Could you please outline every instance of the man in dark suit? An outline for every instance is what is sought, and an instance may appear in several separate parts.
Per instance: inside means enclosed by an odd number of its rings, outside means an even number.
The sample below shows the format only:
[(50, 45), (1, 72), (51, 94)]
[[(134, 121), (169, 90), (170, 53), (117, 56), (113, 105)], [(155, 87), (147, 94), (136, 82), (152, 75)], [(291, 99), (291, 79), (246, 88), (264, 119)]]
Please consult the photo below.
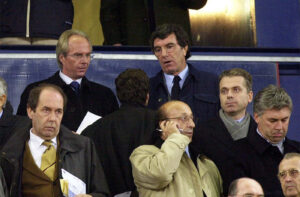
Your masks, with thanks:
[(279, 164), (285, 154), (291, 152), (300, 152), (300, 143), (289, 139), (286, 136), (288, 129), (289, 122), (293, 106), (291, 98), (284, 89), (273, 85), (270, 85), (258, 92), (254, 99), (254, 118), (257, 124), (257, 128), (255, 132), (251, 132), (246, 138), (237, 141), (237, 147), (239, 151), (237, 155), (237, 164), (231, 168), (235, 169), (235, 175), (242, 177), (246, 176), (255, 179), (262, 185), (266, 197), (282, 197), (283, 195), (280, 183), (277, 177), (278, 169)]
[(202, 121), (215, 117), (219, 109), (217, 75), (203, 71), (199, 71), (190, 64), (187, 64), (186, 60), (190, 57), (190, 43), (186, 33), (180, 26), (172, 24), (164, 24), (166, 25), (159, 26), (152, 35), (150, 40), (152, 49), (161, 66), (161, 71), (155, 76), (150, 79), (150, 94), (149, 107), (153, 109), (158, 109), (161, 105), (170, 100), (180, 100), (188, 104), (192, 110), (195, 117)]
[(219, 95), (221, 106), (217, 117), (210, 120), (199, 125), (194, 133), (193, 141), (191, 143), (191, 151), (195, 154), (203, 154), (213, 160), (217, 166), (222, 176), (223, 182), (224, 193), (226, 196), (228, 187), (232, 180), (231, 176), (232, 168), (232, 160), (235, 156), (236, 151), (234, 146), (234, 142), (239, 139), (246, 137), (251, 131), (255, 131), (256, 127), (256, 123), (246, 109), (248, 105), (252, 100), (253, 96), (252, 87), (252, 76), (245, 70), (238, 68), (232, 68), (234, 69), (227, 70), (221, 73), (219, 77)]
[(150, 35), (155, 29), (155, 27), (166, 23), (172, 23), (181, 25), (191, 38), (190, 22), (188, 9), (200, 9), (206, 4), (207, 0), (125, 0), (101, 0), (101, 22), (105, 39), (104, 44), (109, 45), (148, 45)]
[(128, 69), (121, 73), (115, 80), (117, 95), (121, 103), (120, 109), (105, 117), (97, 121), (82, 132), (82, 134), (87, 136), (94, 140), (98, 154), (106, 174), (111, 193), (114, 195), (122, 193), (123, 196), (138, 196), (135, 185), (133, 181), (131, 165), (129, 159), (129, 157), (133, 150), (137, 147), (144, 144), (152, 144), (156, 127), (156, 123), (155, 112), (147, 108), (146, 107), (149, 97), (149, 80), (145, 72), (139, 69)]
[(52, 84), (42, 84), (31, 90), (29, 95), (27, 109), (29, 120), (16, 130), (3, 147), (1, 151), (0, 160), (0, 165), (3, 170), (8, 189), (11, 197), (24, 196), (43, 196), (47, 197), (77, 195), (84, 197), (109, 196), (109, 193), (103, 170), (96, 154), (95, 148), (90, 139), (73, 133), (69, 129), (60, 126), (67, 100), (65, 95), (61, 88)]
[(16, 116), (13, 115), (11, 106), (7, 101), (7, 85), (4, 79), (0, 77), (0, 148), (5, 143), (11, 134), (12, 132), (12, 130), (15, 126), (17, 121), (21, 121), (22, 117)]
[(75, 30), (66, 30), (60, 37), (56, 49), (56, 56), (60, 71), (57, 71), (54, 75), (47, 79), (33, 83), (27, 86), (22, 94), (17, 114), (25, 116), (26, 114), (26, 105), (29, 93), (32, 88), (42, 83), (47, 83), (54, 84), (62, 88), (68, 98), (67, 107), (62, 122), (63, 125), (74, 131), (76, 131), (84, 117), (88, 111), (100, 116), (104, 116), (118, 109), (118, 104), (115, 96), (110, 89), (100, 84), (98, 84), (88, 80), (85, 76), (85, 74), (89, 66), (91, 60), (92, 46), (87, 36), (82, 32)]

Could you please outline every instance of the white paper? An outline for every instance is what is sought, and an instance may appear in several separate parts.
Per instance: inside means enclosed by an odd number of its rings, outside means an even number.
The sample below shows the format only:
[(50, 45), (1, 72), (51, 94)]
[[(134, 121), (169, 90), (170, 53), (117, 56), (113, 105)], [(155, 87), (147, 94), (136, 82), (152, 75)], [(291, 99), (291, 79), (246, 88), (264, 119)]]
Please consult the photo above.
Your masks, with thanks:
[(64, 169), (60, 169), (62, 170), (62, 175), (63, 179), (67, 180), (68, 182), (68, 197), (73, 197), (79, 194), (86, 194), (86, 185), (82, 180), (70, 173)]
[(82, 131), (87, 127), (102, 117), (100, 116), (99, 116), (88, 111), (81, 123), (79, 127), (76, 132), (76, 133), (81, 134)]

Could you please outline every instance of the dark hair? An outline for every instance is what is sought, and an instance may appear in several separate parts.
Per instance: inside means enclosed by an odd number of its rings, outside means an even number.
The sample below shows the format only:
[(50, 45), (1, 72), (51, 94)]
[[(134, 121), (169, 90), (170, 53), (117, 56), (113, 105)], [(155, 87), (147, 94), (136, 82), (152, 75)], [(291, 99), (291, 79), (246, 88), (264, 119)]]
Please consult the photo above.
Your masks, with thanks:
[(219, 76), (219, 83), (220, 85), (220, 81), (225, 77), (234, 77), (239, 76), (244, 78), (245, 84), (244, 84), (247, 89), (248, 92), (252, 91), (252, 78), (251, 74), (246, 71), (246, 70), (239, 68), (234, 68), (232, 69), (223, 71)]
[(149, 79), (147, 75), (143, 70), (139, 69), (128, 69), (124, 71), (115, 79), (115, 81), (116, 89), (118, 98), (121, 103), (125, 103), (134, 104), (144, 105), (146, 104), (147, 96), (149, 92)]
[(61, 88), (57, 86), (52, 84), (43, 83), (35, 87), (30, 91), (29, 96), (27, 103), (27, 108), (28, 106), (31, 110), (35, 111), (38, 104), (41, 92), (46, 89), (52, 89), (60, 93), (63, 98), (63, 106), (65, 111), (67, 100), (67, 98), (65, 94)]
[(150, 43), (152, 51), (154, 50), (154, 41), (156, 38), (163, 39), (174, 33), (176, 37), (178, 44), (183, 48), (187, 46), (188, 46), (188, 49), (186, 54), (185, 59), (189, 59), (187, 58), (191, 57), (190, 50), (190, 43), (188, 35), (183, 29), (180, 25), (174, 24), (165, 24), (158, 26), (156, 29), (152, 34), (150, 38)]

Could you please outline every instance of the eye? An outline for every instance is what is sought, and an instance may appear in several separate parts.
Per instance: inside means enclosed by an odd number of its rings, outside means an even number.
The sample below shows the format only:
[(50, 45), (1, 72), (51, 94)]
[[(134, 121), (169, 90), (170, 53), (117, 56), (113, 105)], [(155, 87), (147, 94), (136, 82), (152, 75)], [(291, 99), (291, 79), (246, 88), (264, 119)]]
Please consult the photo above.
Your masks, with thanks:
[(285, 177), (286, 175), (286, 171), (282, 171), (284, 172), (280, 172), (278, 175), (279, 178), (281, 179)]
[(298, 175), (299, 171), (295, 169), (291, 169), (293, 170), (290, 170), (290, 174), (292, 177), (296, 177)]
[(234, 93), (239, 93), (240, 91), (241, 90), (237, 87), (234, 87), (233, 90)]
[(83, 54), (77, 53), (76, 53), (73, 55), (77, 58), (82, 58), (83, 56)]
[(41, 110), (45, 113), (49, 113), (50, 111), (50, 109), (48, 108), (44, 108)]
[(160, 53), (161, 52), (161, 48), (159, 47), (155, 47), (154, 49), (154, 53)]
[(228, 90), (226, 89), (221, 89), (220, 93), (224, 95), (226, 95), (228, 92)]
[(57, 115), (61, 115), (63, 112), (63, 110), (56, 110), (56, 113)]

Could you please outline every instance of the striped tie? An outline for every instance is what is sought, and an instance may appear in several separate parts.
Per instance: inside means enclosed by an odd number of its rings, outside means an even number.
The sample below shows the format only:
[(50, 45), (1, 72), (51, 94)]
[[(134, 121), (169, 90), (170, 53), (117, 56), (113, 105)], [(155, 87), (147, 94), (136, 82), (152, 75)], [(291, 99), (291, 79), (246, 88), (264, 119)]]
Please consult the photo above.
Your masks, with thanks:
[(43, 145), (47, 146), (47, 148), (43, 154), (42, 156), (41, 165), (41, 169), (53, 182), (54, 180), (55, 165), (56, 161), (56, 151), (54, 146), (53, 146), (51, 141), (45, 141), (44, 140)]

